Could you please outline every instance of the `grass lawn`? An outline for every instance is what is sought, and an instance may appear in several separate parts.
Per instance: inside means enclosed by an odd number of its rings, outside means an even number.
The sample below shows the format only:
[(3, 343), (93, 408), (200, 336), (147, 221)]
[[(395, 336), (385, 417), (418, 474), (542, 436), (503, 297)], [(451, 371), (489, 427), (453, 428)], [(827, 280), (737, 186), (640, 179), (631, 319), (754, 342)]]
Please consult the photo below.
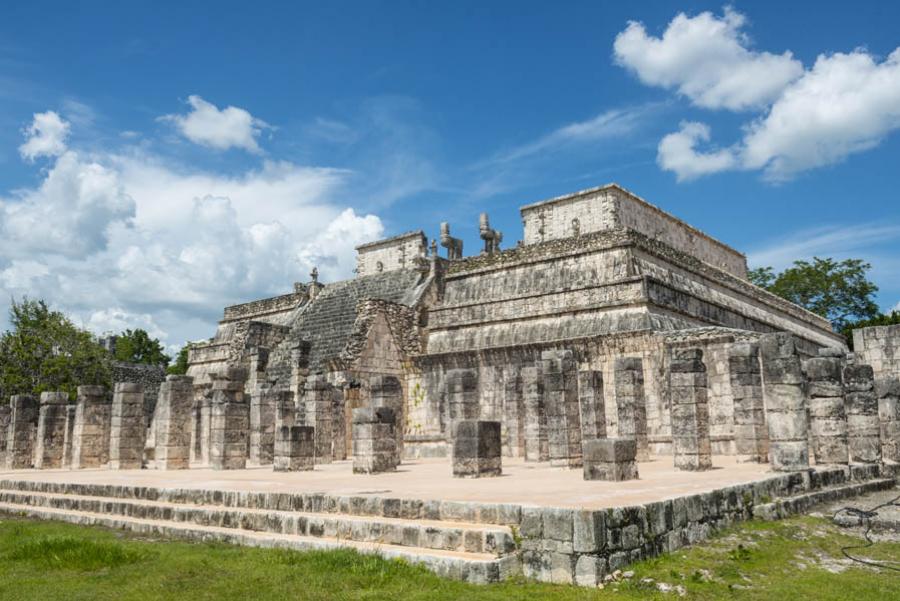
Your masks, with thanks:
[[(303, 553), (173, 541), (147, 540), (118, 531), (28, 520), (0, 514), (0, 599), (91, 600), (315, 599), (492, 600), (672, 599), (756, 599), (875, 600), (900, 599), (900, 573), (860, 567), (842, 558), (839, 547), (861, 541), (820, 518), (804, 517), (773, 523), (753, 522), (728, 530), (710, 543), (635, 565), (633, 579), (607, 585), (603, 590), (525, 583), (477, 586), (443, 580), (418, 567), (344, 551)], [(900, 560), (900, 542), (884, 542), (859, 553), (872, 560)], [(656, 585), (661, 582), (685, 587), (686, 595), (658, 592)]]

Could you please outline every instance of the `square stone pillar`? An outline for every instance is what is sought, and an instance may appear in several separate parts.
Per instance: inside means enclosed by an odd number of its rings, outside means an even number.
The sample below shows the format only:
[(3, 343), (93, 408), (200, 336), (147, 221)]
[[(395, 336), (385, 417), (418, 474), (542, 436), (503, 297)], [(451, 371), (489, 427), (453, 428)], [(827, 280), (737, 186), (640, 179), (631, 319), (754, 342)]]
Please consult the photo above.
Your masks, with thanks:
[(505, 434), (503, 451), (505, 456), (512, 457), (524, 457), (525, 451), (525, 412), (522, 379), (518, 366), (511, 366), (504, 371), (503, 392), (503, 413)]
[(523, 401), (525, 413), (525, 429), (524, 442), (525, 460), (538, 462), (549, 461), (549, 450), (547, 434), (547, 418), (545, 407), (542, 377), (540, 367), (523, 367), (521, 373), (523, 392)]
[(541, 368), (543, 381), (544, 401), (546, 410), (548, 447), (551, 465), (578, 469), (582, 464), (582, 442), (577, 377), (577, 366), (571, 350), (547, 351), (542, 352)]
[(40, 405), (35, 444), (34, 465), (35, 469), (57, 469), (62, 467), (65, 448), (66, 420), (66, 411), (68, 400), (68, 396), (65, 392), (55, 391), (53, 392), (43, 392), (40, 397)]
[(215, 470), (244, 469), (247, 464), (249, 436), (249, 400), (244, 393), (246, 372), (238, 368), (228, 368), (225, 374), (217, 374), (213, 376), (210, 412), (210, 442), (209, 446), (210, 466)]
[(314, 469), (315, 459), (315, 433), (314, 428), (307, 426), (282, 426), (277, 429), (274, 444), (274, 453), (273, 457), (274, 471), (309, 471)]
[(315, 428), (316, 448), (316, 464), (332, 463), (333, 459), (333, 388), (328, 382), (325, 376), (321, 374), (315, 374), (306, 379), (305, 386), (305, 425)]
[(275, 407), (278, 396), (272, 391), (262, 386), (257, 386), (250, 398), (250, 423), (249, 460), (250, 464), (260, 466), (271, 465), (273, 461), (275, 438)]
[(578, 372), (577, 378), (580, 415), (580, 422), (583, 440), (591, 440), (601, 438), (606, 438), (607, 434), (606, 424), (605, 401), (604, 397), (602, 372), (598, 370), (583, 370)]
[(700, 348), (673, 349), (670, 368), (671, 419), (675, 468), (687, 471), (704, 471), (712, 468), (708, 397), (707, 369), (703, 361), (703, 352)]
[(456, 436), (453, 443), (453, 477), (462, 477), (473, 478), (501, 476), (502, 471), (502, 463), (501, 425), (499, 421), (463, 420), (457, 424)]
[(0, 468), (5, 468), (7, 455), (6, 454), (10, 421), (12, 409), (8, 403), (0, 404)]
[(455, 426), (459, 421), (477, 419), (480, 414), (480, 407), (478, 393), (478, 372), (474, 369), (449, 369), (446, 374), (447, 390), (447, 396), (450, 424), (450, 438), (455, 437)]
[(807, 400), (801, 364), (792, 336), (787, 333), (764, 334), (760, 340), (760, 350), (763, 378), (763, 386), (770, 450), (770, 460), (775, 471), (797, 471), (809, 468)]
[(276, 433), (281, 427), (298, 425), (299, 421), (296, 417), (297, 412), (293, 393), (289, 390), (283, 390), (272, 393), (275, 400), (275, 425)]
[(10, 401), (10, 419), (7, 434), (7, 454), (6, 465), (7, 469), (26, 469), (33, 467), (34, 457), (34, 448), (39, 409), (37, 401), (30, 395), (13, 395)]
[(808, 395), (811, 441), (811, 452), (816, 464), (847, 464), (849, 460), (848, 447), (848, 425), (845, 407), (842, 379), (842, 351), (833, 352), (829, 349), (821, 349), (820, 356), (806, 361), (802, 364), (808, 380)]
[(874, 372), (870, 365), (858, 363), (848, 363), (843, 370), (843, 382), (848, 424), (848, 441), (850, 461), (856, 463), (877, 463), (882, 460), (878, 401), (874, 388)]
[(734, 407), (734, 433), (736, 452), (740, 455), (748, 455), (753, 461), (768, 462), (769, 446), (768, 431), (765, 419), (765, 409), (763, 395), (762, 377), (758, 344), (745, 342), (731, 344), (728, 349), (728, 360), (729, 378)]
[(876, 381), (876, 394), (878, 400), (881, 443), (883, 460), (896, 462), (900, 463), (900, 378), (883, 378)]
[(389, 375), (377, 375), (369, 378), (369, 394), (372, 408), (389, 408), (393, 412), (394, 420), (393, 428), (395, 439), (395, 456), (398, 465), (402, 456), (403, 448), (404, 425), (405, 423), (403, 407), (403, 392), (400, 381), (397, 377)]
[(649, 448), (646, 403), (644, 388), (643, 359), (633, 357), (619, 357), (614, 360), (614, 385), (619, 437), (635, 439), (637, 446), (637, 461), (649, 461)]
[(76, 411), (73, 432), (72, 461), (71, 468), (76, 469), (103, 467), (107, 464), (109, 456), (111, 413), (112, 406), (110, 397), (106, 389), (102, 386), (78, 386), (77, 391)]
[(190, 462), (203, 466), (208, 466), (210, 462), (209, 452), (210, 448), (210, 426), (212, 395), (211, 383), (195, 383), (193, 385), (191, 440), (191, 455)]
[(111, 413), (110, 443), (109, 454), (109, 468), (114, 469), (141, 469), (143, 462), (143, 454), (146, 433), (144, 415), (145, 400), (143, 387), (138, 383), (115, 383)]
[(63, 460), (62, 467), (67, 468), (72, 468), (72, 461), (74, 429), (76, 410), (76, 404), (67, 404), (65, 410), (65, 417), (66, 421), (65, 426)]
[(155, 414), (156, 426), (155, 466), (158, 470), (189, 469), (192, 418), (191, 411), (193, 400), (193, 377), (181, 375), (168, 375), (160, 386)]
[(638, 470), (636, 461), (637, 447), (637, 441), (632, 438), (606, 438), (584, 441), (584, 455), (583, 476), (584, 480), (624, 481), (638, 479)]
[(398, 450), (396, 444), (396, 415), (390, 407), (364, 407), (354, 409), (352, 419), (353, 423), (352, 436), (353, 458), (353, 472), (370, 474), (396, 470), (399, 460)]
[[(334, 461), (342, 461), (348, 459), (347, 440), (351, 433), (352, 429), (352, 422), (348, 425), (346, 417), (346, 408), (345, 389), (343, 383), (340, 385), (332, 385), (331, 391), (332, 405), (332, 455)], [(401, 431), (398, 435), (400, 444), (402, 445), (403, 434)]]

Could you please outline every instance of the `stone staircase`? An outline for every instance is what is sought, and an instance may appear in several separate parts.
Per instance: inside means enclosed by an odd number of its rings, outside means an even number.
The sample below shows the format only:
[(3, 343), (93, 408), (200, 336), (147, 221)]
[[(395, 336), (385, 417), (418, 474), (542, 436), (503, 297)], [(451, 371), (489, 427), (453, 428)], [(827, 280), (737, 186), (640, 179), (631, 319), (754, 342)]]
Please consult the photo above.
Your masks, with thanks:
[[(410, 510), (398, 499), (396, 517), (385, 517), (385, 500), (365, 497), (330, 497), (323, 495), (296, 495), (111, 486), (5, 480), (0, 483), (0, 512), (57, 520), (83, 525), (95, 525), (125, 529), (139, 533), (203, 541), (217, 541), (254, 546), (306, 550), (346, 548), (422, 564), (441, 576), (477, 583), (495, 582), (520, 573), (520, 568), (513, 528), (508, 525), (403, 517)], [(348, 500), (342, 508), (340, 499)]]

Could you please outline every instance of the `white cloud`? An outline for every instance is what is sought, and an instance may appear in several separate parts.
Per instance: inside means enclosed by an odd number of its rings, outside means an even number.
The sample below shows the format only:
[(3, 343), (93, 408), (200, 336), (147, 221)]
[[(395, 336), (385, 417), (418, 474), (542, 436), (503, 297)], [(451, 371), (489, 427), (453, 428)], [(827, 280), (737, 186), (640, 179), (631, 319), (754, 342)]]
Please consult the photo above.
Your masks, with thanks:
[(677, 90), (703, 108), (734, 110), (758, 109), (760, 115), (744, 125), (742, 139), (724, 149), (705, 153), (696, 151), (697, 142), (709, 142), (709, 127), (695, 122), (665, 137), (659, 144), (658, 163), (663, 169), (672, 171), (682, 181), (725, 170), (762, 170), (767, 180), (785, 180), (803, 171), (834, 164), (854, 153), (873, 148), (900, 125), (900, 47), (881, 62), (865, 50), (820, 55), (811, 69), (806, 70), (789, 52), (779, 55), (749, 50), (747, 36), (741, 31), (746, 18), (727, 7), (721, 19), (706, 11), (694, 17), (678, 14), (660, 38), (649, 36), (642, 24), (633, 22), (617, 36), (614, 47), (617, 62), (634, 71), (645, 84)]
[(232, 148), (241, 148), (253, 153), (259, 153), (260, 149), (257, 143), (257, 138), (264, 129), (271, 127), (263, 120), (253, 117), (247, 110), (232, 106), (221, 109), (197, 95), (191, 95), (187, 100), (193, 110), (184, 115), (175, 114), (162, 116), (161, 120), (172, 122), (183, 136), (192, 142), (219, 150), (226, 150)]
[(778, 55), (749, 49), (749, 39), (741, 30), (746, 21), (745, 17), (727, 7), (720, 19), (708, 11), (691, 18), (681, 12), (669, 24), (661, 38), (649, 35), (642, 23), (632, 21), (616, 38), (614, 44), (615, 59), (621, 65), (635, 72), (644, 84), (676, 90), (698, 106), (713, 109), (741, 110), (762, 107), (775, 99), (788, 84), (803, 73), (803, 65), (788, 52)]
[(760, 247), (748, 253), (748, 263), (755, 266), (771, 266), (779, 271), (789, 266), (797, 259), (808, 259), (814, 256), (827, 257), (843, 257), (859, 253), (858, 251), (874, 248), (881, 244), (900, 240), (900, 225), (887, 225), (875, 223), (864, 224), (824, 226), (795, 232), (787, 236), (769, 241)]
[(696, 122), (682, 122), (680, 131), (665, 136), (659, 143), (657, 160), (659, 165), (662, 169), (672, 171), (676, 173), (678, 181), (684, 181), (735, 167), (736, 158), (730, 149), (713, 150), (706, 152), (699, 152), (695, 149), (699, 142), (708, 142), (711, 136), (708, 125)]
[(20, 155), (27, 160), (32, 161), (41, 156), (51, 157), (60, 155), (66, 151), (66, 142), (70, 129), (70, 124), (64, 120), (53, 110), (41, 113), (34, 113), (32, 122), (23, 132), (27, 140), (19, 148)]

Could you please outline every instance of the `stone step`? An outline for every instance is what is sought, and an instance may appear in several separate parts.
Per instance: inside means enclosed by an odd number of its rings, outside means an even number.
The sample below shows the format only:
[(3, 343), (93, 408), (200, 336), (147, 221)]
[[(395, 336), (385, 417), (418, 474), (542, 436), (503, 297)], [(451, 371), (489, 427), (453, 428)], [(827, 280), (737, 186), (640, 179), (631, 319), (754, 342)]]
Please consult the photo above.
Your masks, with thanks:
[(513, 504), (397, 498), (368, 495), (332, 495), (321, 493), (257, 492), (142, 486), (22, 480), (0, 480), (0, 490), (42, 492), (122, 499), (136, 499), (235, 508), (260, 509), (403, 519), (504, 526), (518, 525), (521, 521), (522, 505)]
[(0, 490), (0, 502), (18, 505), (73, 511), (97, 513), (143, 519), (169, 521), (199, 525), (314, 537), (319, 537), (438, 550), (470, 552), (500, 557), (516, 552), (516, 546), (511, 529), (506, 527), (395, 518), (355, 516), (260, 509), (236, 508), (155, 501), (27, 491)]
[(871, 480), (827, 487), (809, 492), (776, 499), (769, 503), (756, 504), (753, 509), (753, 517), (766, 520), (777, 520), (793, 515), (807, 512), (816, 505), (892, 488), (898, 483), (892, 478), (877, 478)]
[(108, 515), (96, 512), (68, 510), (12, 503), (0, 502), (0, 512), (43, 519), (63, 521), (80, 525), (101, 526), (132, 531), (141, 534), (208, 542), (213, 541), (260, 547), (292, 549), (302, 551), (346, 548), (367, 554), (376, 554), (389, 559), (401, 559), (413, 564), (420, 564), (443, 577), (481, 584), (504, 580), (521, 574), (521, 563), (516, 555), (499, 558), (486, 554), (436, 550), (322, 537), (244, 530), (219, 526), (205, 526), (168, 521)]

